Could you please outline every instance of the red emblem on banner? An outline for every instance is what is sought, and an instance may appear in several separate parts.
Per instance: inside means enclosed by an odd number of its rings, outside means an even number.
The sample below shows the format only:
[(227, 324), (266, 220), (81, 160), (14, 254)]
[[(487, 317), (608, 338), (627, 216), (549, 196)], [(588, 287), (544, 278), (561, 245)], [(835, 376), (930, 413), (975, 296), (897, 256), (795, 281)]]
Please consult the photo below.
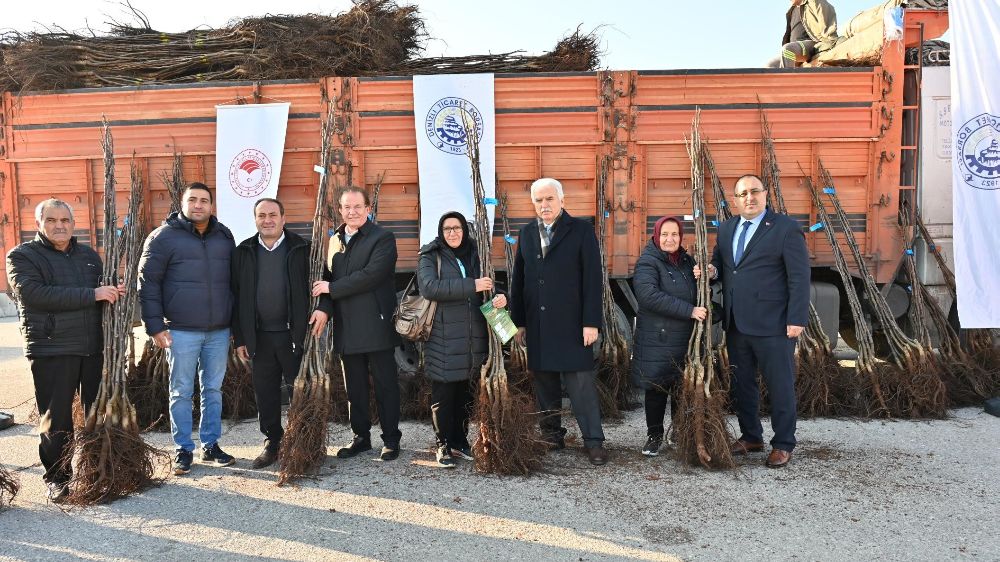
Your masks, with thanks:
[(230, 187), (238, 195), (245, 198), (254, 198), (260, 195), (267, 187), (271, 177), (272, 169), (270, 161), (262, 151), (255, 149), (245, 149), (237, 154), (231, 162), (229, 176)]

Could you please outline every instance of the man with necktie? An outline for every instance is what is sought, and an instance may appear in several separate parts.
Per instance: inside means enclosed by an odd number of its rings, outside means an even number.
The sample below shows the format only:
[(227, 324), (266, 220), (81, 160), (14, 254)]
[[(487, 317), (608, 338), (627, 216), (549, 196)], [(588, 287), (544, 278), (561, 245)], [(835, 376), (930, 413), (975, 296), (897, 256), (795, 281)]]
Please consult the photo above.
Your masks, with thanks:
[[(763, 431), (759, 416), (759, 389), (756, 376), (759, 369), (768, 388), (771, 406), (772, 448), (765, 465), (776, 469), (789, 463), (795, 445), (796, 401), (794, 386), (794, 345), (808, 321), (810, 270), (808, 253), (800, 226), (793, 220), (766, 207), (766, 191), (759, 176), (748, 174), (738, 179), (735, 189), (735, 209), (740, 213), (720, 226), (709, 272), (713, 279), (721, 277), (723, 297), (723, 326), (726, 331), (728, 356), (734, 370), (731, 396), (735, 404), (741, 435), (731, 448), (736, 455), (763, 450)], [(700, 268), (695, 266), (695, 277), (700, 276)]]

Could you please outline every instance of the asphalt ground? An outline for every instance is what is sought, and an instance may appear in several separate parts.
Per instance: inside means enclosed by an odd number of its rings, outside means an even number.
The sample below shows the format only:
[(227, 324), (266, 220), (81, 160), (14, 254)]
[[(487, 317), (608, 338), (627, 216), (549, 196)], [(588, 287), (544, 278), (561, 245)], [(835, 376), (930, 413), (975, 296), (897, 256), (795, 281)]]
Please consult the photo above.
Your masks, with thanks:
[[(336, 448), (351, 438), (346, 425), (330, 424), (331, 452), (319, 477), (294, 486), (276, 487), (274, 469), (252, 470), (249, 463), (263, 443), (254, 420), (225, 424), (221, 445), (239, 459), (234, 467), (214, 468), (196, 464), (188, 476), (167, 478), (161, 486), (108, 505), (67, 510), (45, 500), (35, 427), (25, 424), (34, 406), (30, 374), (14, 318), (0, 322), (0, 409), (12, 411), (20, 425), (0, 432), (0, 461), (17, 473), (23, 486), (12, 507), (0, 512), (0, 559), (8, 560), (250, 560), (765, 560), (1000, 560), (1000, 420), (974, 408), (956, 410), (942, 421), (799, 420), (799, 443), (790, 467), (776, 470), (763, 467), (764, 453), (751, 454), (734, 471), (712, 472), (684, 467), (667, 451), (652, 459), (639, 454), (646, 433), (641, 409), (626, 414), (624, 421), (605, 425), (612, 460), (606, 467), (592, 467), (581, 453), (575, 425), (569, 418), (570, 447), (547, 456), (544, 472), (528, 477), (497, 477), (478, 474), (464, 461), (455, 469), (438, 468), (433, 461), (433, 435), (429, 423), (403, 422), (402, 456), (395, 462), (378, 462), (376, 452), (349, 460), (335, 459)], [(168, 433), (148, 433), (149, 442), (168, 451), (172, 448)]]

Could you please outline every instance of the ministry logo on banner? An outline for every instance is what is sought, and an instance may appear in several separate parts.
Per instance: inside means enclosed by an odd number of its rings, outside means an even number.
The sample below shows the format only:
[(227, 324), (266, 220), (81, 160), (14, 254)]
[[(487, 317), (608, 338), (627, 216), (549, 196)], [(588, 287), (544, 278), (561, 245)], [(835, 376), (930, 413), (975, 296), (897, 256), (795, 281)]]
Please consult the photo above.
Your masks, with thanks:
[(230, 105), (217, 106), (216, 172), (217, 200), (216, 206), (218, 219), (229, 227), (238, 243), (256, 233), (253, 211), (254, 202), (265, 197), (276, 198), (282, 162), (289, 109), (289, 103)]
[(994, 190), (1000, 188), (1000, 142), (1000, 116), (983, 113), (964, 124), (956, 133), (956, 150), (960, 158), (958, 162), (965, 184), (977, 189)]
[[(413, 83), (415, 128), (416, 128), (420, 210), (420, 243), (425, 244), (436, 238), (439, 219), (446, 212), (459, 211), (471, 222), (474, 217), (474, 206), (470, 159), (467, 155), (470, 131), (474, 127), (479, 139), (480, 159), (480, 171), (487, 198), (491, 203), (495, 197), (495, 124), (494, 83), (492, 74), (414, 76)], [(494, 206), (488, 205), (487, 212), (491, 226), (494, 218)]]

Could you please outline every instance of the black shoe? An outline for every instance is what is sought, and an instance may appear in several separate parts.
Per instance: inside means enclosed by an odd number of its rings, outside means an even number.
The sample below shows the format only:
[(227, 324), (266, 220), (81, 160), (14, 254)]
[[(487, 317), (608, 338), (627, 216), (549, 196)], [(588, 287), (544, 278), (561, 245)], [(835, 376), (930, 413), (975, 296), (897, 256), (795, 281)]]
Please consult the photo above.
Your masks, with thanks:
[(662, 444), (663, 439), (662, 435), (653, 435), (648, 437), (646, 444), (642, 447), (642, 454), (646, 456), (653, 457), (659, 455), (659, 450)]
[(193, 461), (193, 453), (188, 451), (181, 450), (177, 452), (174, 460), (173, 467), (174, 475), (184, 475), (189, 473), (191, 469), (191, 465)]
[(459, 448), (451, 448), (450, 451), (452, 457), (459, 458), (468, 461), (473, 461), (474, 457), (471, 448), (467, 446)]
[(269, 444), (264, 446), (264, 449), (252, 462), (251, 468), (256, 469), (261, 469), (269, 466), (275, 463), (278, 459), (278, 447), (273, 447)]
[(396, 460), (399, 456), (400, 451), (398, 445), (394, 449), (388, 446), (384, 446), (381, 450), (380, 455), (380, 459), (383, 461), (391, 461)]
[(565, 442), (564, 438), (560, 437), (555, 439), (546, 439), (544, 440), (546, 447), (549, 451), (553, 451), (565, 449)]
[(218, 467), (230, 466), (235, 463), (235, 458), (232, 456), (226, 453), (216, 443), (208, 447), (203, 449), (201, 459), (202, 463), (211, 464)]
[(0, 430), (6, 429), (15, 426), (14, 415), (4, 412), (0, 412)]
[(366, 438), (355, 436), (350, 444), (338, 450), (336, 457), (344, 459), (351, 458), (363, 452), (372, 450), (370, 438)]
[(63, 482), (47, 482), (47, 498), (54, 503), (62, 503), (69, 494), (69, 488), (67, 483)]
[(453, 468), (458, 465), (452, 457), (452, 451), (446, 446), (438, 446), (436, 453), (436, 461), (439, 466), (449, 468)]

